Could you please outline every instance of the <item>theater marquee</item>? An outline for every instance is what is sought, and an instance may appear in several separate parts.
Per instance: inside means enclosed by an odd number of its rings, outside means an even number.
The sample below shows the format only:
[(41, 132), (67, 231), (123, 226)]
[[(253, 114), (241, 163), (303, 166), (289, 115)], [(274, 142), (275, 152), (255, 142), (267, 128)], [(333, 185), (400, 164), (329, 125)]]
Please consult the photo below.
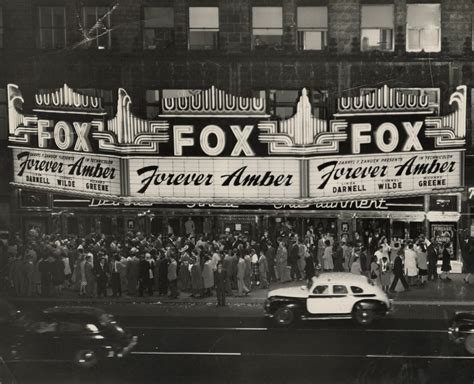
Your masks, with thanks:
[(36, 107), (31, 115), (24, 113), (21, 92), (16, 85), (8, 85), (9, 137), (14, 163), (14, 186), (122, 202), (161, 203), (309, 204), (345, 200), (357, 200), (459, 191), (463, 184), (463, 157), (466, 129), (466, 87), (460, 86), (450, 97), (450, 112), (444, 116), (435, 116), (425, 96), (407, 95), (385, 86), (365, 96), (339, 98), (337, 112), (331, 121), (314, 117), (306, 90), (302, 91), (295, 115), (286, 120), (277, 121), (266, 115), (265, 99), (234, 97), (214, 88), (200, 92), (191, 97), (163, 99), (160, 113), (154, 121), (138, 118), (131, 111), (131, 99), (123, 88), (118, 91), (116, 116), (107, 116), (99, 98), (83, 95), (66, 86), (51, 93), (35, 95)]

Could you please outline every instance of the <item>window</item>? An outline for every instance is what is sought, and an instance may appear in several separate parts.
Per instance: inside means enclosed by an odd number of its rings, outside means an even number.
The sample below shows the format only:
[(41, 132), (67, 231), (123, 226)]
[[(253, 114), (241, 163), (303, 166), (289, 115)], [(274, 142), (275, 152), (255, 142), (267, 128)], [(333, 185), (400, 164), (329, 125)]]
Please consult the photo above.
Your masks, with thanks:
[(160, 91), (158, 90), (146, 90), (146, 115), (148, 119), (151, 119), (156, 118), (160, 111), (160, 103), (159, 105), (160, 97)]
[(174, 45), (174, 9), (170, 7), (145, 7), (144, 10), (143, 49), (149, 49), (168, 48)]
[(102, 100), (102, 106), (107, 113), (109, 117), (113, 117), (115, 114), (115, 105), (113, 97), (113, 93), (112, 90), (87, 88), (77, 89), (78, 92), (89, 96), (100, 97)]
[[(296, 113), (296, 107), (301, 95), (300, 90), (270, 90), (266, 91), (262, 90), (260, 91), (254, 92), (254, 97), (266, 98), (268, 94), (267, 103), (269, 106), (271, 114), (282, 119), (286, 119), (292, 116)], [(327, 92), (325, 91), (312, 90), (309, 94), (310, 101), (313, 107), (313, 115), (318, 118), (325, 119), (327, 118)]]
[(340, 285), (334, 285), (333, 288), (333, 294), (348, 294), (348, 290), (347, 290), (346, 286)]
[(218, 7), (189, 7), (189, 23), (188, 46), (190, 50), (210, 50), (218, 48), (219, 28), (219, 11)]
[(441, 11), (440, 4), (407, 4), (407, 39), (406, 48), (408, 52), (417, 52), (421, 51), (430, 52), (439, 52), (441, 49)]
[(253, 48), (257, 49), (270, 47), (279, 48), (282, 46), (283, 24), (282, 7), (252, 7), (252, 40)]
[[(433, 110), (435, 115), (440, 115), (440, 88), (394, 88), (406, 95), (424, 96), (428, 97), (429, 107)], [(363, 96), (375, 91), (375, 88), (362, 88), (359, 95)]]
[(39, 27), (39, 48), (44, 49), (60, 49), (65, 47), (66, 43), (65, 7), (38, 7)]
[(360, 294), (364, 292), (362, 288), (355, 286), (351, 286), (351, 289), (352, 293), (356, 294)]
[(8, 131), (7, 107), (7, 93), (5, 88), (0, 88), (0, 140), (7, 140), (9, 132)]
[(4, 31), (3, 14), (3, 9), (4, 8), (0, 7), (0, 48), (3, 48), (4, 46), (3, 39), (4, 41), (3, 35), (4, 37)]
[(364, 51), (376, 50), (387, 51), (392, 51), (394, 48), (393, 40), (394, 41), (394, 5), (362, 5), (361, 10), (361, 50)]
[(327, 7), (297, 7), (297, 26), (298, 50), (321, 50), (327, 47), (328, 18)]
[(313, 294), (318, 295), (324, 295), (329, 293), (329, 290), (328, 285), (318, 285), (320, 286), (316, 286), (313, 291)]
[(110, 19), (111, 10), (106, 7), (83, 7), (83, 27), (87, 36), (86, 36), (89, 41), (89, 44), (82, 44), (86, 48), (91, 47), (101, 49), (111, 49), (111, 17)]

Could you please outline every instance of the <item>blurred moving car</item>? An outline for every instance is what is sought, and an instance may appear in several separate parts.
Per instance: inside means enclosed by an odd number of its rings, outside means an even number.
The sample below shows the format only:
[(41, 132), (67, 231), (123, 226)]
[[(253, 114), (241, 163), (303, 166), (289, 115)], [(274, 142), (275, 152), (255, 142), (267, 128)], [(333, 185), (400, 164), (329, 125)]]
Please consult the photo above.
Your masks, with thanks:
[(466, 351), (470, 354), (474, 354), (474, 312), (470, 311), (464, 311), (460, 312), (456, 312), (454, 316), (448, 329), (448, 333), (449, 339), (453, 342), (457, 344), (463, 344)]
[(129, 334), (118, 324), (112, 316), (101, 309), (91, 307), (59, 306), (46, 309), (35, 315), (27, 315), (17, 312), (0, 330), (0, 335), (5, 341), (6, 351), (8, 359), (30, 360), (71, 361), (81, 367), (89, 368), (95, 366), (102, 360), (112, 358), (122, 358), (129, 354), (137, 344), (137, 337)]
[(365, 276), (350, 273), (336, 272), (334, 273), (326, 273), (313, 278), (311, 286), (294, 287), (282, 288), (270, 291), (264, 305), (266, 317), (273, 318), (277, 325), (286, 326), (298, 319), (307, 320), (338, 319), (353, 319), (361, 325), (369, 325), (375, 318), (385, 316), (392, 309), (392, 302), (381, 288)]

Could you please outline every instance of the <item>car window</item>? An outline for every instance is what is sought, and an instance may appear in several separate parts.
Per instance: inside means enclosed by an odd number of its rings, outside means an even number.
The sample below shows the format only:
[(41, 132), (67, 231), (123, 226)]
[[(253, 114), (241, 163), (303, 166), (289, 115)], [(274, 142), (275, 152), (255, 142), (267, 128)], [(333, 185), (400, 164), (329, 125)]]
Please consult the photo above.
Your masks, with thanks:
[(347, 294), (348, 292), (346, 286), (342, 285), (334, 285), (333, 288), (333, 293), (336, 294)]
[(314, 294), (321, 295), (330, 293), (329, 292), (329, 290), (328, 285), (319, 285), (314, 288), (313, 293)]
[(31, 325), (31, 330), (36, 333), (41, 334), (49, 333), (53, 333), (57, 331), (58, 325), (56, 322), (43, 321), (39, 321), (34, 323)]
[(356, 294), (363, 293), (363, 289), (359, 287), (355, 286), (351, 286), (351, 289), (352, 293)]

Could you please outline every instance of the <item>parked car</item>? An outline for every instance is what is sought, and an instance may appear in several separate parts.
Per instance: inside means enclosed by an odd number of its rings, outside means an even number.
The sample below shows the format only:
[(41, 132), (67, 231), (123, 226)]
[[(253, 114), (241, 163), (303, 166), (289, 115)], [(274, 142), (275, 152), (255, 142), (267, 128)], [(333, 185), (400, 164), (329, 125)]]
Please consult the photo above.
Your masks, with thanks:
[(463, 344), (466, 351), (470, 354), (474, 354), (474, 312), (467, 311), (463, 312), (456, 312), (454, 316), (448, 329), (448, 333), (449, 339), (453, 342), (457, 344)]
[(20, 360), (50, 360), (71, 361), (81, 367), (89, 368), (95, 366), (102, 360), (112, 358), (123, 358), (133, 350), (137, 343), (137, 337), (129, 334), (119, 325), (111, 315), (100, 309), (91, 307), (62, 306), (46, 309), (35, 315), (25, 315), (18, 312), (7, 325), (4, 325), (0, 331), (1, 336), (5, 342), (6, 350), (9, 354), (8, 358)]
[(314, 278), (310, 287), (306, 286), (282, 288), (270, 291), (264, 305), (266, 316), (274, 319), (277, 325), (286, 326), (298, 319), (307, 320), (330, 319), (353, 319), (361, 325), (369, 325), (375, 318), (384, 316), (392, 309), (392, 302), (383, 291), (365, 276), (348, 273), (337, 272), (335, 273), (326, 273)]

